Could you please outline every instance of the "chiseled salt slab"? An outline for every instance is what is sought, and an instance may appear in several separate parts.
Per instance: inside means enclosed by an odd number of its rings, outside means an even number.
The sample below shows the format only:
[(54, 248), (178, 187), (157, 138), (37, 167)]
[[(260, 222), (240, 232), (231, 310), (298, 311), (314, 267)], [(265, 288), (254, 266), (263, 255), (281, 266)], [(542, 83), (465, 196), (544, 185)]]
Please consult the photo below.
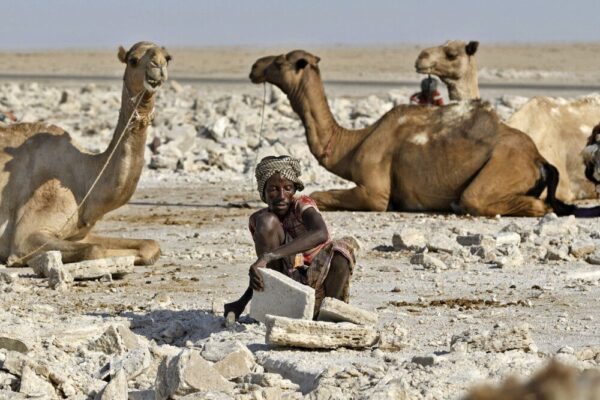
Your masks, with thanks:
[(354, 348), (365, 348), (373, 345), (378, 341), (379, 335), (372, 325), (358, 325), (350, 323), (338, 323), (308, 320), (301, 320), (269, 315), (266, 318), (266, 341), (268, 344), (317, 349), (333, 349), (341, 347)]
[(250, 311), (250, 317), (256, 320), (265, 323), (267, 314), (298, 319), (313, 319), (315, 300), (315, 291), (310, 287), (295, 281), (281, 273), (274, 270), (264, 268), (260, 270), (263, 278), (264, 286), (264, 291), (254, 291)]

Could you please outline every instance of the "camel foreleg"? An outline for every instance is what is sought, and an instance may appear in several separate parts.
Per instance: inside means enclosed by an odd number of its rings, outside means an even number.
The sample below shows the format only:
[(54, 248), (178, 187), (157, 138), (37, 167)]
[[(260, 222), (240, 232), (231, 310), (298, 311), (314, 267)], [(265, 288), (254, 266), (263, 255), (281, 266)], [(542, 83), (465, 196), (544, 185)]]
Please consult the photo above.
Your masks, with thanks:
[(160, 247), (157, 241), (146, 239), (131, 239), (111, 237), (107, 237), (92, 235), (88, 235), (81, 241), (85, 243), (101, 246), (110, 256), (133, 255), (136, 257), (135, 262), (136, 265), (150, 265), (154, 264), (160, 255)]
[(60, 251), (64, 263), (77, 262), (87, 260), (105, 258), (111, 255), (102, 246), (91, 243), (86, 243), (61, 239), (51, 234), (42, 232), (36, 232), (31, 234), (21, 243), (17, 246), (14, 245), (12, 253), (8, 260), (8, 263), (17, 266), (25, 264), (31, 259), (43, 252), (50, 251)]
[(358, 211), (386, 211), (388, 207), (389, 197), (389, 191), (371, 189), (363, 186), (358, 186), (351, 189), (322, 191), (314, 192), (310, 195), (317, 203), (319, 209), (333, 211), (339, 210)]

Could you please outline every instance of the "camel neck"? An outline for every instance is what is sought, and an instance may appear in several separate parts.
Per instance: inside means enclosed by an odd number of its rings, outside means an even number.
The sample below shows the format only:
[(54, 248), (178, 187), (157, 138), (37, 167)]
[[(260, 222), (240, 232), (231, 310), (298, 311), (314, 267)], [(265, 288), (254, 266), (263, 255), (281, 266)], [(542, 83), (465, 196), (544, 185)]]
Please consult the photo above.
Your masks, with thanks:
[(351, 179), (349, 169), (343, 159), (354, 151), (364, 136), (365, 130), (349, 130), (340, 126), (335, 119), (329, 107), (321, 79), (315, 71), (307, 71), (302, 82), (288, 94), (288, 98), (294, 111), (298, 114), (303, 123), (309, 147), (311, 152), (322, 166), (331, 172), (345, 179)]
[[(151, 121), (154, 107), (154, 94), (149, 92), (141, 94), (142, 98), (136, 97), (132, 99), (124, 83), (118, 122), (109, 145), (107, 149), (96, 157), (98, 173), (107, 161), (108, 165), (95, 189), (97, 196), (91, 196), (104, 206), (110, 209), (116, 208), (127, 202), (135, 190), (144, 165), (144, 153), (148, 126)], [(114, 151), (113, 157), (109, 160), (110, 154)], [(127, 125), (129, 119), (132, 114), (131, 122)]]
[(447, 86), (449, 95), (449, 99), (457, 101), (466, 100), (479, 99), (480, 95), (478, 85), (477, 67), (473, 58), (471, 56), (469, 69), (463, 77), (457, 80), (449, 79), (444, 79), (443, 81)]

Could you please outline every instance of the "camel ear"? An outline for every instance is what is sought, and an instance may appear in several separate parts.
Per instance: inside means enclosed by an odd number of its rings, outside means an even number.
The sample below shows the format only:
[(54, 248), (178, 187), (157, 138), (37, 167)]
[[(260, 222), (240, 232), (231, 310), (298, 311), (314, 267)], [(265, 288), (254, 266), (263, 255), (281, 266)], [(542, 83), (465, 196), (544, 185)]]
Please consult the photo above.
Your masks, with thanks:
[(165, 59), (167, 62), (168, 63), (172, 60), (172, 56), (168, 53), (165, 47), (162, 47), (162, 49), (165, 53)]
[(118, 59), (123, 63), (127, 63), (127, 51), (122, 47), (124, 46), (119, 46), (118, 53)]
[(466, 46), (465, 48), (467, 55), (471, 56), (475, 54), (478, 48), (479, 42), (477, 41), (470, 41)]
[(304, 69), (309, 63), (306, 58), (302, 58), (298, 60), (297, 60), (295, 64), (296, 71), (297, 70)]

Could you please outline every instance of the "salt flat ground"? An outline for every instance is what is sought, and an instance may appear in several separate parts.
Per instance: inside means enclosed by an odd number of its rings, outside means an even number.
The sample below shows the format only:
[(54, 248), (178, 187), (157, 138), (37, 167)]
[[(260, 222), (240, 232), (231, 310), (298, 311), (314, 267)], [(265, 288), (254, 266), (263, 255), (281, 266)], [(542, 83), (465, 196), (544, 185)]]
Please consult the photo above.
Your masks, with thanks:
[[(598, 367), (597, 354), (580, 356), (582, 350), (600, 346), (600, 315), (599, 265), (577, 250), (591, 244), (600, 252), (600, 226), (597, 220), (574, 221), (566, 218), (546, 222), (533, 218), (482, 218), (414, 213), (324, 212), (333, 236), (352, 234), (362, 242), (362, 249), (352, 281), (351, 303), (380, 314), (379, 329), (398, 338), (396, 349), (322, 352), (278, 351), (263, 346), (262, 327), (251, 324), (238, 325), (232, 333), (220, 327), (219, 314), (213, 315), (213, 305), (237, 298), (247, 285), (247, 270), (255, 255), (247, 226), (248, 216), (260, 206), (249, 169), (254, 152), (242, 153), (236, 137), (222, 144), (247, 167), (239, 174), (221, 152), (222, 159), (191, 157), (193, 166), (175, 172), (168, 160), (159, 169), (144, 169), (142, 180), (130, 203), (106, 216), (96, 227), (97, 234), (156, 239), (164, 252), (155, 266), (136, 268), (134, 273), (112, 282), (88, 281), (74, 284), (68, 291), (58, 294), (24, 268), (18, 287), (1, 292), (0, 333), (23, 336), (33, 347), (32, 353), (42, 359), (49, 347), (68, 371), (86, 357), (91, 364), (102, 364), (97, 356), (70, 353), (51, 340), (84, 324), (100, 328), (114, 322), (130, 324), (134, 332), (164, 345), (201, 348), (211, 335), (222, 340), (240, 340), (249, 346), (267, 366), (275, 360), (292, 360), (273, 372), (299, 380), (295, 367), (316, 378), (320, 367), (358, 368), (369, 363), (384, 368), (387, 380), (398, 379), (410, 398), (458, 398), (472, 385), (488, 379), (495, 381), (514, 373), (528, 375), (554, 356), (580, 368)], [(482, 46), (479, 54), (484, 80), (495, 82), (578, 85), (596, 84), (600, 45)], [(419, 48), (404, 47), (392, 49), (317, 49), (324, 75), (332, 79), (419, 80), (411, 69)], [(230, 98), (251, 96), (253, 132), (257, 134), (263, 88), (252, 86), (216, 84), (206, 90), (200, 81), (178, 93), (166, 88), (158, 95), (157, 118), (178, 119), (184, 124), (212, 126), (211, 108), (234, 104)], [(0, 54), (0, 74), (119, 76), (122, 69), (112, 52), (60, 52), (52, 53)], [(78, 124), (104, 118), (105, 114), (81, 115), (79, 107), (78, 81), (50, 82), (32, 86), (28, 76), (21, 91), (34, 87), (47, 94), (34, 110), (13, 110), (18, 114), (59, 123), (62, 116), (75, 137), (89, 148), (100, 149), (110, 133), (99, 128), (84, 134)], [(256, 57), (274, 52), (264, 50), (229, 49), (175, 50), (171, 76), (244, 78)], [(428, 268), (410, 263), (414, 250), (393, 250), (392, 236), (407, 228), (417, 229), (430, 244), (444, 236), (456, 246), (449, 250), (429, 251), (446, 265), (441, 268)], [(452, 346), (454, 336), (510, 331), (513, 327), (529, 330), (531, 341), (524, 344), (517, 337), (514, 348), (475, 350), (465, 353)], [(458, 235), (481, 234), (496, 238), (501, 231), (518, 233), (522, 241), (511, 246), (494, 246), (487, 255), (471, 254), (471, 249), (455, 243)], [(282, 98), (276, 104), (282, 116), (268, 116), (267, 130), (284, 133), (302, 145), (302, 128)], [(318, 168), (307, 151), (302, 154), (311, 174), (307, 191), (348, 185)], [(342, 104), (366, 101), (368, 86), (355, 93), (350, 85), (331, 97), (343, 112)], [(347, 387), (351, 397), (369, 396), (372, 386), (347, 383), (339, 376), (339, 387)], [(155, 375), (150, 371), (129, 385), (131, 390), (152, 390)], [(118, 86), (102, 83), (89, 95), (91, 99), (112, 92), (118, 97)], [(162, 138), (169, 124), (159, 119), (152, 133)], [(432, 366), (411, 362), (414, 356), (434, 356)], [(61, 91), (69, 92), (69, 107), (56, 108)], [(183, 329), (169, 336), (163, 332), (177, 321)], [(208, 99), (193, 112), (191, 96)], [(36, 101), (24, 95), (23, 109)], [(556, 227), (554, 234), (543, 230), (544, 223)], [(286, 140), (269, 139), (269, 145), (285, 144)], [(411, 93), (407, 88), (399, 96), (404, 100)], [(301, 367), (301, 360), (307, 360), (312, 367)], [(381, 105), (392, 104), (382, 95)], [(48, 326), (57, 332), (48, 338)], [(108, 115), (116, 121), (116, 108)]]

